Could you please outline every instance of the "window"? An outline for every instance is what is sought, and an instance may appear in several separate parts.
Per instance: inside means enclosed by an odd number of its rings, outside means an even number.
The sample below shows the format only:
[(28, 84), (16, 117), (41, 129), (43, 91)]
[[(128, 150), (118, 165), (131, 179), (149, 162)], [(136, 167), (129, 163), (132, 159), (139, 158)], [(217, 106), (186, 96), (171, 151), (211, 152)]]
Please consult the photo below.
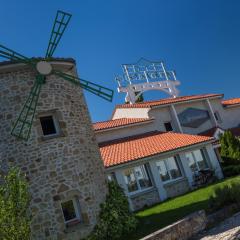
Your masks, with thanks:
[(55, 123), (53, 116), (42, 116), (44, 117), (40, 117), (40, 121), (44, 137), (45, 136), (57, 134), (57, 131)]
[(193, 173), (201, 170), (209, 168), (209, 167), (204, 155), (203, 150), (194, 150), (196, 151), (186, 153), (186, 157), (188, 161), (188, 164)]
[(176, 157), (172, 157), (156, 162), (157, 168), (159, 172), (161, 178), (163, 182), (164, 182), (177, 179), (182, 177), (182, 175), (180, 167)]
[(221, 117), (218, 111), (217, 111), (215, 112), (214, 113), (215, 118), (219, 124), (220, 123), (222, 122)]
[(117, 183), (116, 177), (114, 172), (112, 172), (108, 174), (107, 177), (108, 181), (111, 182), (113, 181)]
[(61, 203), (62, 210), (63, 212), (64, 220), (66, 224), (74, 222), (79, 222), (80, 220), (80, 210), (79, 201), (76, 199), (72, 199), (74, 200), (71, 200)]
[(173, 129), (171, 123), (172, 122), (165, 122), (164, 125), (167, 132), (169, 131), (173, 131)]
[(143, 165), (128, 169), (127, 169), (123, 171), (124, 177), (125, 182), (128, 188), (128, 191), (131, 192), (140, 191), (151, 187), (152, 185), (152, 183), (149, 174), (147, 165)]

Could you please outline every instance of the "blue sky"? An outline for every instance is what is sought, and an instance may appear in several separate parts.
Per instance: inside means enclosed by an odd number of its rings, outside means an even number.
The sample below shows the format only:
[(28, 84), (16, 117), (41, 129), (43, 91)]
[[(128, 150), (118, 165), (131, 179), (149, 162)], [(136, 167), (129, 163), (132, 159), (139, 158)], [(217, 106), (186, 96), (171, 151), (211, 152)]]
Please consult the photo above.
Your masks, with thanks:
[[(240, 79), (239, 75), (240, 65), (240, 1), (236, 0), (122, 0), (80, 0), (76, 1), (62, 0), (43, 0), (39, 1), (21, 0), (10, 0), (6, 1), (0, 0), (0, 43), (28, 56), (44, 56), (53, 22), (57, 9), (63, 10), (73, 14), (71, 21), (55, 54), (56, 57), (72, 57), (76, 59), (80, 77), (109, 87), (115, 90), (115, 95), (112, 103), (107, 102), (89, 93), (85, 94), (93, 122), (109, 119), (115, 105), (124, 101), (124, 94), (119, 94), (116, 90), (117, 86), (113, 75), (121, 73), (121, 63), (135, 63), (141, 56), (151, 60), (164, 60), (168, 69), (176, 69), (177, 77), (181, 82), (180, 95), (188, 95), (202, 93), (225, 93), (225, 98), (240, 97)], [(159, 92), (152, 92), (146, 95), (147, 99), (154, 99), (167, 96)]]

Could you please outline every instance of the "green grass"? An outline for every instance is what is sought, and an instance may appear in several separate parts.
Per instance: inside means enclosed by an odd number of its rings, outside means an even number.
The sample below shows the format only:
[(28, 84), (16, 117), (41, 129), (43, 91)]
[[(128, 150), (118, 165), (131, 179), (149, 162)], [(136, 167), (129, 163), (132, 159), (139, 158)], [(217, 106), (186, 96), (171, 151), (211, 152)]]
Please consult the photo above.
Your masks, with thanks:
[(126, 239), (137, 240), (157, 230), (175, 222), (180, 219), (193, 212), (203, 209), (208, 210), (208, 198), (213, 194), (215, 186), (223, 186), (229, 184), (234, 181), (240, 181), (240, 177), (234, 177), (200, 189), (196, 190), (184, 195), (171, 199), (159, 204), (141, 211), (137, 212), (136, 215), (139, 220), (139, 224), (136, 232), (127, 237)]

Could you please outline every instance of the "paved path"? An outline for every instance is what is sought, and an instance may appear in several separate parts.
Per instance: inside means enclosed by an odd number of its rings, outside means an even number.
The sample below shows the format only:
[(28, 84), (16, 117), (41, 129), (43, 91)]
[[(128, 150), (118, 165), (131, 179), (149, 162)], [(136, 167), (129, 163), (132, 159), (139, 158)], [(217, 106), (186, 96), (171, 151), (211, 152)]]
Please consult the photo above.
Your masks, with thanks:
[(198, 240), (240, 240), (240, 213), (238, 213), (236, 214), (230, 218), (227, 219), (219, 225), (205, 233), (204, 233), (196, 238)]

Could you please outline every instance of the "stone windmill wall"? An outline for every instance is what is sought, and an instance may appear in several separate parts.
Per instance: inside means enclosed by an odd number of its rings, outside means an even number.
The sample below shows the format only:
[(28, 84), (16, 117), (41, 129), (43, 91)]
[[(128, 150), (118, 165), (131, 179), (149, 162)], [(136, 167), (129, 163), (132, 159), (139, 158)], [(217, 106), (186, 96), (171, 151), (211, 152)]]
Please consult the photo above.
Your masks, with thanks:
[[(27, 142), (17, 139), (10, 135), (11, 129), (13, 124), (21, 110), (33, 84), (36, 73), (31, 69), (20, 64), (0, 63), (0, 70), (0, 165), (1, 171), (6, 171), (9, 166), (16, 166), (20, 167), (22, 171), (26, 173), (30, 186), (30, 191), (32, 196), (31, 211), (33, 216), (32, 225), (32, 239), (36, 240), (51, 239), (67, 239), (71, 240), (80, 239), (90, 232), (97, 221), (97, 217), (99, 210), (99, 204), (104, 201), (107, 190), (104, 172), (103, 165), (94, 135), (88, 111), (82, 91), (80, 88), (67, 81), (53, 75), (47, 77), (46, 84), (43, 85), (30, 138)], [(73, 198), (79, 200), (81, 218), (81, 222), (76, 222), (69, 226), (65, 225), (61, 204), (63, 202)], [(43, 135), (39, 117), (43, 116), (53, 114), (58, 123), (59, 131), (58, 136), (45, 138)], [(58, 68), (71, 74), (74, 74), (74, 65), (74, 61), (67, 60), (54, 63), (54, 68)]]

